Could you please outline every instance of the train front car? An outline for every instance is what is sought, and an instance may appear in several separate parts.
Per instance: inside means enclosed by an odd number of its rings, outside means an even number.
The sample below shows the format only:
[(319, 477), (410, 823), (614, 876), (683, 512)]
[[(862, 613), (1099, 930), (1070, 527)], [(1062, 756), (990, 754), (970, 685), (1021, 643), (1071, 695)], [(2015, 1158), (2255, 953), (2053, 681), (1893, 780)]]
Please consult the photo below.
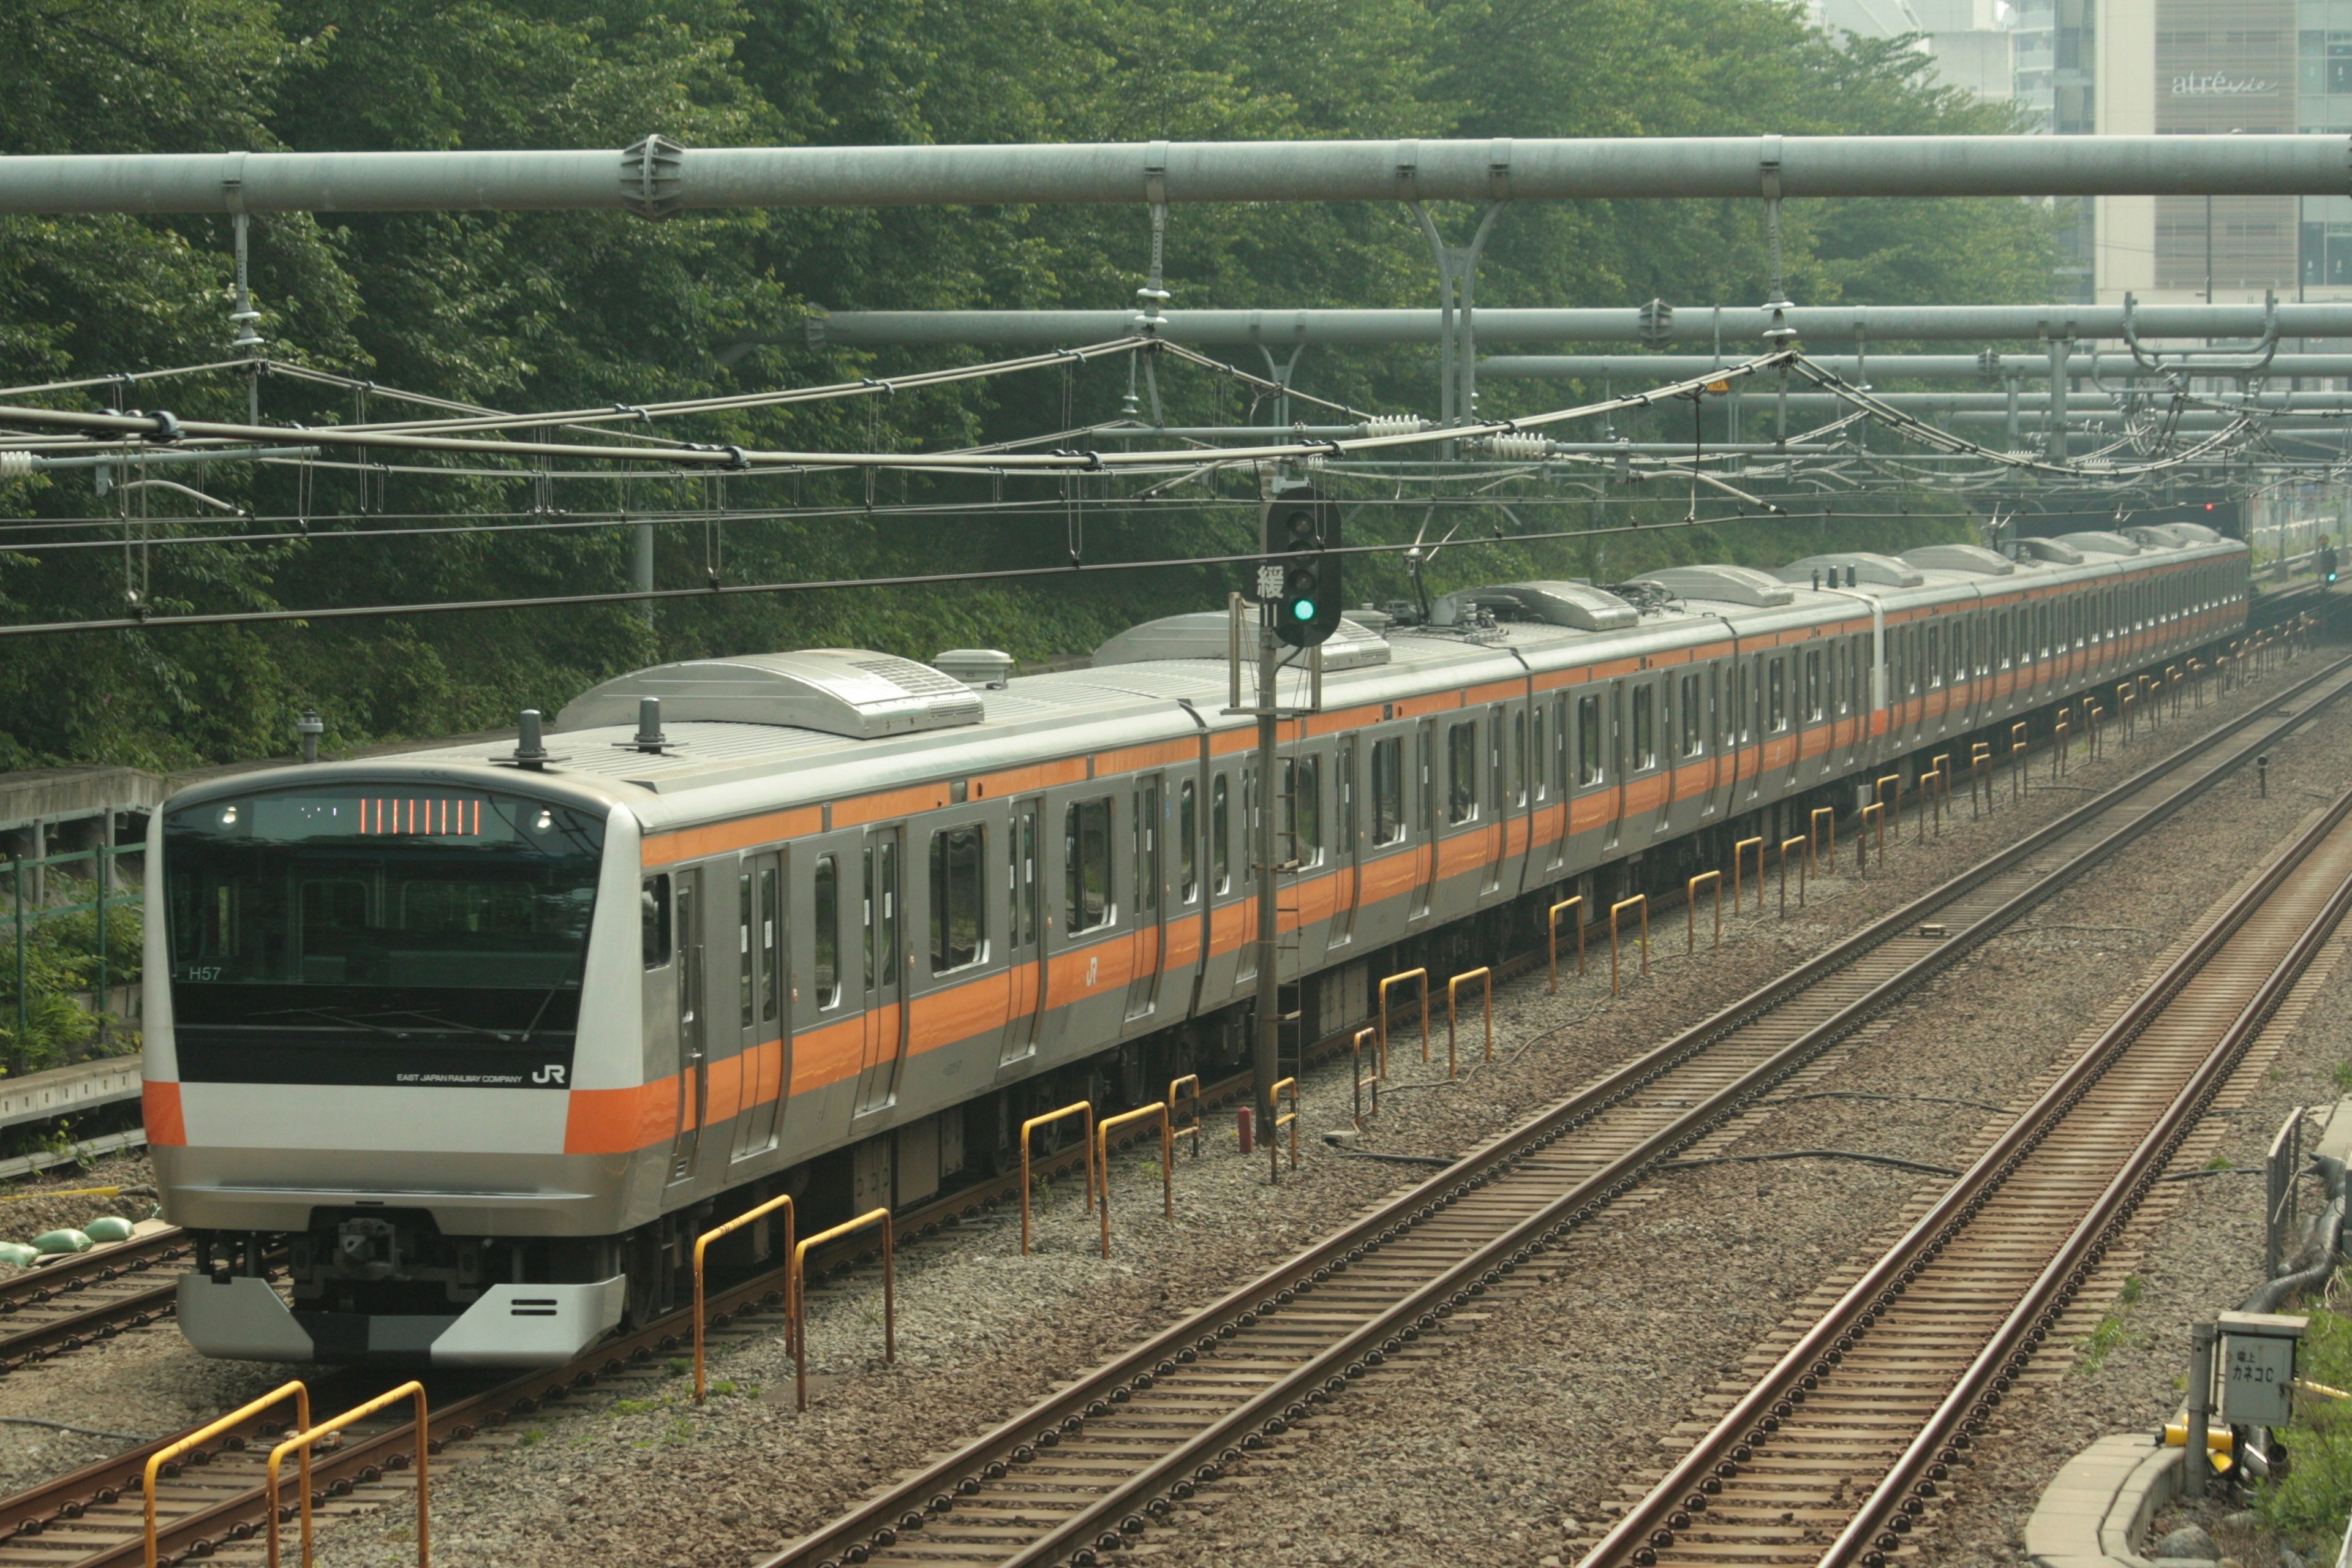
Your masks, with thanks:
[[(622, 1242), (632, 1169), (627, 1156), (565, 1152), (570, 1090), (583, 1085), (626, 1089), (641, 1079), (635, 817), (596, 791), (518, 769), (331, 763), (251, 774), (184, 792), (155, 816), (149, 838), (147, 967), (146, 1121), (167, 1218), (194, 1232), (198, 1266), (180, 1282), (177, 1319), (188, 1342), (206, 1354), (271, 1361), (514, 1366), (561, 1363), (618, 1323), (627, 1301)], [(289, 1303), (271, 1275), (291, 1279)]]

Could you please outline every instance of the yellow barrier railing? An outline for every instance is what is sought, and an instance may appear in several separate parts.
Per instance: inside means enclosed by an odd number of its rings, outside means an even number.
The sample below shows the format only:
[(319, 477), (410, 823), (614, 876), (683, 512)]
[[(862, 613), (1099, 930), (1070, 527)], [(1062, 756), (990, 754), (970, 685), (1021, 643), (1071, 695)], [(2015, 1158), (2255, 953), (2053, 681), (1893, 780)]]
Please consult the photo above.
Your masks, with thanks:
[(1863, 805), (1857, 827), (1856, 840), (1858, 874), (1866, 874), (1865, 854), (1874, 823), (1877, 849), (1883, 864), (1885, 858), (1885, 806), (1882, 801), (1872, 801)]
[[(1278, 1181), (1280, 1167), (1280, 1131), (1286, 1124), (1290, 1130), (1290, 1168), (1295, 1172), (1297, 1167), (1299, 1102), (1297, 1079), (1294, 1077), (1279, 1079), (1268, 1093), (1268, 1142), (1270, 1161), (1270, 1181)], [(1287, 1090), (1291, 1109), (1286, 1114), (1278, 1112), (1282, 1096)]]
[(808, 1332), (806, 1324), (805, 1259), (812, 1248), (878, 1224), (882, 1233), (886, 1363), (895, 1364), (895, 1242), (892, 1215), (887, 1207), (879, 1207), (798, 1243), (793, 1254), (787, 1286), (787, 1304), (793, 1318), (789, 1331), (794, 1357), (796, 1409), (806, 1410), (806, 1368)]
[(1102, 1257), (1109, 1258), (1109, 1203), (1108, 1162), (1109, 1140), (1114, 1129), (1148, 1117), (1157, 1117), (1160, 1124), (1163, 1185), (1163, 1217), (1172, 1222), (1172, 1139), (1167, 1106), (1158, 1101), (1104, 1120), (1097, 1131), (1097, 1163), (1102, 1177), (1101, 1201), (1099, 1205)]
[(1079, 1101), (1024, 1121), (1020, 1134), (1022, 1256), (1030, 1254), (1032, 1162), (1031, 1137), (1034, 1130), (1075, 1117), (1084, 1118), (1084, 1156), (1087, 1211), (1092, 1212), (1096, 1201), (1097, 1175), (1093, 1160), (1095, 1121), (1093, 1105), (1088, 1101)]
[[(1200, 1103), (1202, 1084), (1197, 1075), (1188, 1074), (1171, 1080), (1168, 1089), (1166, 1101), (1171, 1121), (1171, 1138), (1188, 1137), (1192, 1140), (1191, 1152), (1192, 1158), (1197, 1160), (1201, 1151), (1202, 1127)], [(1192, 1105), (1192, 1119), (1187, 1125), (1174, 1125), (1174, 1118), (1181, 1089), (1189, 1085)]]
[(266, 1548), (268, 1568), (278, 1568), (279, 1557), (280, 1478), (282, 1460), (290, 1450), (301, 1456), (299, 1508), (301, 1568), (311, 1568), (314, 1525), (312, 1495), (308, 1478), (310, 1451), (316, 1441), (404, 1399), (413, 1402), (416, 1439), (414, 1461), (416, 1473), (416, 1538), (418, 1568), (429, 1568), (429, 1462), (430, 1440), (426, 1391), (421, 1383), (411, 1380), (317, 1426), (307, 1428), (274, 1447), (266, 1464), (267, 1512)]
[(1558, 931), (1561, 911), (1573, 908), (1577, 910), (1576, 923), (1578, 973), (1580, 978), (1585, 973), (1585, 952), (1586, 940), (1583, 917), (1583, 897), (1580, 894), (1550, 906), (1548, 916), (1548, 947), (1550, 978), (1549, 990), (1556, 994), (1558, 975)]
[(1381, 1059), (1385, 1062), (1389, 1045), (1388, 1024), (1390, 1014), (1389, 992), (1391, 986), (1416, 978), (1421, 982), (1420, 988), (1423, 1059), (1426, 1063), (1430, 1058), (1430, 1029), (1431, 1000), (1428, 971), (1424, 968), (1417, 968), (1388, 976), (1380, 982), (1377, 1026), (1380, 1031)]
[(1686, 924), (1687, 953), (1696, 954), (1696, 894), (1702, 883), (1711, 883), (1714, 894), (1714, 945), (1717, 950), (1720, 948), (1723, 906), (1722, 876), (1719, 870), (1711, 870), (1688, 878), (1686, 884)]
[[(1378, 1042), (1378, 1031), (1371, 1025), (1357, 1029), (1351, 1044), (1351, 1067), (1354, 1082), (1353, 1122), (1360, 1130), (1366, 1117), (1363, 1108), (1364, 1091), (1368, 1085), (1371, 1090), (1372, 1114), (1378, 1114), (1380, 1085), (1385, 1076), (1385, 1065)], [(1367, 1038), (1374, 1041), (1374, 1070), (1369, 1080), (1362, 1073), (1362, 1054)]]
[[(712, 1243), (781, 1209), (784, 1215), (784, 1253), (788, 1258), (793, 1249), (796, 1222), (794, 1202), (791, 1195), (782, 1194), (698, 1237), (692, 1254), (694, 1403), (700, 1405), (706, 1398), (706, 1251)], [(793, 1318), (789, 1302), (785, 1305), (788, 1335)]]
[[(1780, 847), (1780, 917), (1785, 921), (1787, 909), (1788, 871), (1790, 847), (1802, 846), (1807, 842), (1802, 837), (1786, 838)], [(1804, 905), (1808, 863), (1801, 858), (1798, 860), (1799, 900), (1801, 910)]]
[[(1902, 775), (1897, 773), (1878, 777), (1874, 787), (1874, 796), (1885, 809), (1882, 811), (1880, 849), (1883, 862), (1885, 847), (1884, 835), (1885, 821), (1890, 818), (1894, 821), (1896, 842), (1901, 842), (1900, 804), (1903, 786)], [(1887, 788), (1890, 784), (1894, 786), (1890, 800)]]
[[(1610, 910), (1611, 972), (1612, 997), (1619, 994), (1619, 914), (1623, 909), (1638, 907), (1641, 918), (1640, 939), (1642, 960), (1641, 973), (1646, 976), (1649, 967), (1649, 932), (1646, 894), (1639, 894), (1617, 901)], [(1759, 889), (1760, 905), (1762, 874), (1759, 850)]]
[(1485, 1014), (1485, 1039), (1484, 1060), (1493, 1061), (1492, 1001), (1493, 977), (1491, 969), (1484, 966), (1453, 976), (1449, 981), (1447, 994), (1449, 1047), (1449, 1079), (1454, 1078), (1456, 1069), (1456, 1037), (1458, 988), (1465, 982), (1473, 979), (1484, 979)]
[[(147, 1568), (158, 1568), (159, 1552), (156, 1500), (157, 1477), (166, 1465), (289, 1397), (296, 1401), (296, 1430), (310, 1426), (309, 1391), (305, 1383), (295, 1379), (198, 1430), (175, 1440), (149, 1458), (144, 1468), (143, 1483), (144, 1527), (144, 1561)], [(308, 1449), (302, 1452), (299, 1479), (305, 1499), (310, 1494)]]
[(1759, 836), (1738, 840), (1735, 843), (1732, 871), (1733, 909), (1735, 913), (1742, 912), (1742, 869), (1745, 853), (1751, 846), (1755, 847), (1757, 869), (1756, 881), (1760, 907), (1763, 879), (1763, 856), (1765, 840)]
[[(1837, 850), (1835, 832), (1835, 808), (1832, 806), (1816, 807), (1811, 811), (1808, 824), (1808, 839), (1818, 839), (1826, 826), (1826, 847), (1820, 858), (1827, 863), (1834, 875)], [(1809, 856), (1814, 852), (1809, 848)]]

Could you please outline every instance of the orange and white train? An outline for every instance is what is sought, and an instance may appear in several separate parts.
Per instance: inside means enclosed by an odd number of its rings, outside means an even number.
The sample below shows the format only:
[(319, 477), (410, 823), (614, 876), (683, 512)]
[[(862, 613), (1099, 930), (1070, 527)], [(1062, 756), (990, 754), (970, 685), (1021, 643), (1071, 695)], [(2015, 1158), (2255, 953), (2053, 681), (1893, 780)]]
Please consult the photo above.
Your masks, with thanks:
[(1257, 778), (1252, 720), (1228, 715), (1224, 616), (1176, 616), (1113, 637), (1085, 669), (1004, 679), (1002, 656), (915, 661), (839, 648), (683, 661), (612, 679), (562, 710), (540, 747), (473, 744), (244, 773), (182, 791), (154, 817), (149, 846), (145, 1117), (167, 1215), (201, 1243), (178, 1300), (183, 1332), (207, 1353), (281, 1361), (552, 1363), (671, 1303), (695, 1234), (778, 1190), (798, 1192), (803, 1221), (928, 1198), (963, 1169), (1004, 1166), (1024, 1116), (1076, 1097), (1139, 1104), (1177, 1073), (1238, 1061), (1255, 989), (1253, 815), (1281, 815), (1283, 967), (1310, 1037), (1365, 1018), (1379, 975), (1455, 952), (1578, 889), (1600, 900), (1722, 858), (1736, 837), (1802, 833), (1811, 810), (1989, 731), (2116, 681), (2241, 631), (2249, 614), (2245, 548), (2180, 525), (2028, 542), (2016, 560), (1967, 545), (1808, 558), (1777, 572), (1685, 565), (1608, 591), (1573, 583), (1505, 584), (1438, 600), (1423, 625), (1352, 618), (1328, 647), (1322, 711), (1281, 725), (1278, 779)]

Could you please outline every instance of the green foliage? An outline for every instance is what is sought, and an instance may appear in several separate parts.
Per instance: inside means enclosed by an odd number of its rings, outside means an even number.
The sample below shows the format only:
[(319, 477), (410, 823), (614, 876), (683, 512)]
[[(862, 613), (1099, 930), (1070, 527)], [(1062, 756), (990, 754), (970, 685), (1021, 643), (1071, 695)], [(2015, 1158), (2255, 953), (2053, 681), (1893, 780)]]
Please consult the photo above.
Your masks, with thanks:
[(2096, 1376), (2116, 1349), (2141, 1342), (2141, 1335), (2128, 1324), (2126, 1314), (2141, 1300), (2142, 1283), (2137, 1277), (2126, 1277), (2114, 1304), (2090, 1333), (2078, 1343), (2080, 1372), (2086, 1376)]
[[(2264, 1485), (2257, 1507), (2273, 1527), (2308, 1545), (2323, 1537), (2332, 1543), (2352, 1512), (2352, 1403), (2309, 1394), (2297, 1394), (2294, 1421), (2281, 1436), (2290, 1460), (2285, 1479)], [(2308, 1327), (2297, 1352), (2298, 1377), (2340, 1389), (2352, 1386), (2352, 1320), (2321, 1306), (2310, 1310)]]
[[(18, 957), (13, 916), (0, 909), (0, 1061), (27, 1071), (62, 1064), (98, 1036), (98, 1017), (76, 999), (78, 993), (94, 992), (99, 981), (98, 916), (94, 908), (27, 918), (24, 946), (24, 1016), (20, 1033), (18, 1007)], [(111, 987), (139, 979), (142, 922), (138, 907), (110, 903), (106, 914), (107, 949), (106, 979)], [(47, 893), (52, 906), (93, 902), (95, 886), (50, 870)], [(137, 1048), (137, 1035), (117, 1026), (109, 1044), (119, 1053)]]
[[(1931, 84), (1906, 42), (1832, 44), (1784, 6), (1734, 0), (30, 0), (0, 63), (0, 139), (14, 152), (623, 146), (654, 131), (688, 144), (2007, 131), (2008, 114)], [(0, 549), (0, 616), (16, 623), (117, 615), (133, 587), (158, 611), (415, 603), (614, 590), (628, 581), (626, 529), (512, 530), (549, 503), (587, 521), (705, 508), (839, 507), (825, 519), (666, 523), (656, 568), (662, 587), (925, 574), (943, 581), (919, 587), (688, 599), (644, 616), (606, 606), (83, 636), (16, 643), (0, 665), (0, 769), (89, 759), (163, 768), (286, 753), (301, 707), (325, 715), (327, 748), (500, 726), (523, 704), (551, 710), (597, 679), (660, 658), (834, 643), (915, 655), (980, 643), (1027, 658), (1079, 651), (1139, 618), (1222, 603), (1232, 568), (1211, 565), (1025, 581), (971, 581), (984, 571), (1246, 552), (1255, 540), (1245, 475), (1177, 489), (1153, 510), (1115, 506), (1097, 482), (1007, 497), (1048, 505), (899, 522), (874, 507), (973, 499), (971, 485), (819, 476), (788, 481), (633, 479), (558, 488), (446, 468), (373, 477), (324, 464), (199, 472), (203, 489), (266, 517), (362, 516), (365, 528), (436, 527), (411, 539), (324, 541), (290, 523), (247, 543), (137, 551)], [(654, 225), (614, 214), (324, 215), (254, 220), (250, 265), (260, 328), (277, 359), (469, 404), (591, 408), (883, 374), (971, 357), (969, 351), (812, 349), (801, 331), (809, 308), (1129, 306), (1150, 245), (1140, 209), (1013, 207), (697, 214)], [(226, 218), (0, 218), (0, 378), (23, 384), (228, 359), (231, 232)], [(1518, 203), (1496, 225), (1477, 286), (1482, 305), (1762, 300), (1769, 268), (1754, 202)], [(1166, 279), (1179, 306), (1427, 305), (1433, 298), (1427, 241), (1399, 205), (1177, 207), (1169, 223)], [(1787, 208), (1785, 274), (1805, 302), (2035, 298), (2048, 281), (2049, 217), (2034, 204), (1803, 202)], [(1643, 532), (1506, 545), (1460, 537), (1431, 567), (1433, 590), (1535, 573), (1621, 577), (1673, 560), (1777, 561), (1838, 544), (1892, 549), (1970, 531), (1948, 504), (1873, 497), (1866, 517), (1683, 530), (1684, 496), (1600, 503), (1537, 492), (1514, 500), (1515, 532), (1641, 525)], [(1109, 363), (900, 395), (709, 416), (676, 427), (692, 439), (814, 449), (988, 442), (1087, 424), (1116, 414), (1130, 369)], [(1397, 349), (1310, 356), (1300, 384), (1360, 408), (1418, 412), (1435, 402), (1429, 353)], [(236, 531), (68, 473), (7, 482), (0, 508), (51, 521), (155, 515), (158, 535)], [(252, 389), (265, 420), (320, 425), (421, 413), (391, 398), (271, 375)], [(231, 373), (46, 395), (74, 406), (124, 404), (242, 417), (247, 378)], [(1270, 416), (1249, 391), (1194, 369), (1161, 365), (1158, 387), (1171, 422)], [(1358, 538), (1410, 541), (1424, 514), (1360, 482)], [(1491, 382), (1481, 408), (1502, 416), (1558, 405), (1598, 388)], [(1395, 561), (1350, 566), (1350, 601), (1403, 596)], [(1627, 434), (1683, 439), (1688, 411), (1619, 421)], [(1475, 215), (1442, 205), (1433, 216), (1459, 237)]]

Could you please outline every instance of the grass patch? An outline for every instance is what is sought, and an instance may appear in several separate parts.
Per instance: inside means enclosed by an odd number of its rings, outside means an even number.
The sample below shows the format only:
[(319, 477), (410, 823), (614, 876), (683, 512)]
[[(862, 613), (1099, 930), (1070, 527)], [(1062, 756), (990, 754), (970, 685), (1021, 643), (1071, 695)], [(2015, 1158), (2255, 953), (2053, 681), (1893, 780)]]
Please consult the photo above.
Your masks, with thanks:
[(660, 1409), (668, 1403), (666, 1399), (624, 1399), (615, 1400), (613, 1409), (614, 1415), (623, 1416), (641, 1415)]
[(534, 1446), (545, 1440), (548, 1435), (546, 1428), (534, 1426), (526, 1430), (520, 1439), (521, 1446)]
[(2231, 1162), (2225, 1156), (2216, 1155), (2206, 1163), (2202, 1169), (2210, 1172), (2227, 1171), (2234, 1168)]
[(2129, 1327), (2125, 1315), (2140, 1301), (2143, 1288), (2138, 1277), (2126, 1277), (2114, 1303), (2096, 1326), (2078, 1342), (2079, 1360), (2078, 1370), (2085, 1376), (2096, 1376), (2114, 1352), (2123, 1346), (2139, 1342), (2140, 1336)]
[[(2284, 1479), (2263, 1485), (2257, 1506), (2267, 1522), (2305, 1548), (2332, 1545), (2352, 1512), (2352, 1404), (2307, 1394), (2297, 1394), (2293, 1422), (2280, 1436), (2291, 1459)], [(2306, 1380), (2341, 1388), (2352, 1384), (2352, 1320), (2323, 1308), (2309, 1311), (2309, 1325), (2297, 1354), (2297, 1375)]]
[(2336, 1064), (2332, 1072), (2333, 1082), (2339, 1091), (2352, 1093), (2352, 1060)]

